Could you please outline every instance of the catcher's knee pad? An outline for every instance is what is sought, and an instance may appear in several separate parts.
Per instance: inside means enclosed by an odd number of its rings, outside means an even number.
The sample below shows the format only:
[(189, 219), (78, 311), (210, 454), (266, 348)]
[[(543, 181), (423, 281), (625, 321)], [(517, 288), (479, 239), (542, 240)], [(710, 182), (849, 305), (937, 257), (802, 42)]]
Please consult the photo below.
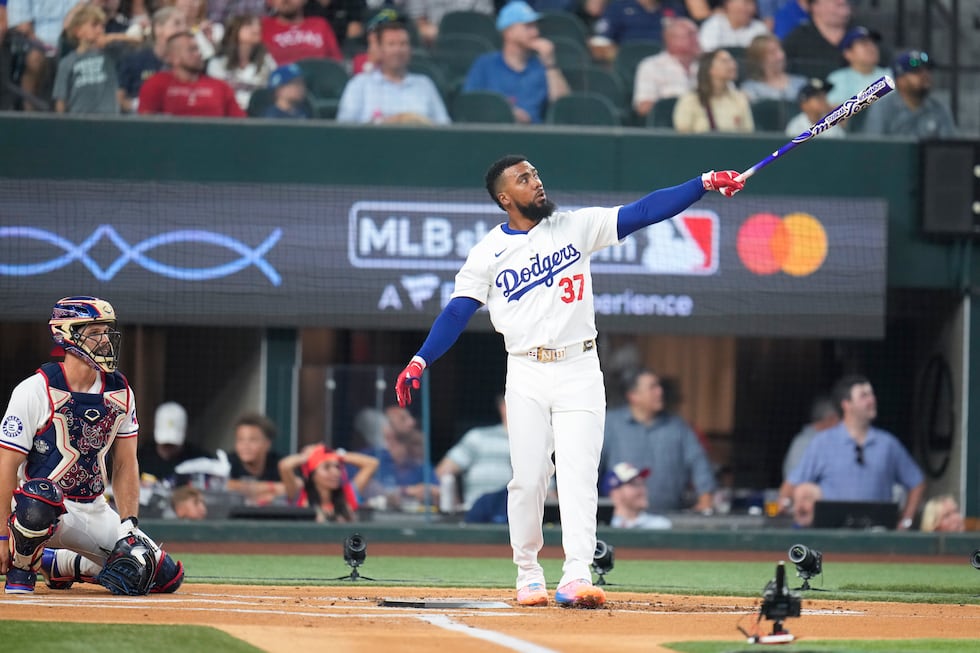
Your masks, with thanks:
[(11, 547), (13, 565), (21, 569), (36, 570), (39, 564), (45, 544), (55, 532), (58, 526), (60, 516), (66, 512), (60, 488), (48, 479), (32, 479), (14, 491), (15, 507), (8, 520), (8, 525), (12, 536)]
[(161, 550), (161, 556), (157, 565), (156, 573), (150, 588), (150, 593), (172, 593), (176, 591), (182, 583), (184, 576), (184, 571), (182, 563), (173, 559), (169, 554)]

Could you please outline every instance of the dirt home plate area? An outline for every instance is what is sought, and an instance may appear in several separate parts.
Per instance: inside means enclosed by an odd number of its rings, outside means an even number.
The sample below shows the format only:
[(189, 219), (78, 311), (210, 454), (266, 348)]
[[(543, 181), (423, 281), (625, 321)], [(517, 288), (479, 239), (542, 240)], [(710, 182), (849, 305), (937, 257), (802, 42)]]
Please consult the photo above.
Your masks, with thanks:
[[(190, 624), (215, 627), (270, 653), (294, 653), (299, 650), (326, 650), (369, 653), (384, 652), (513, 651), (523, 653), (593, 653), (597, 651), (635, 652), (666, 651), (660, 644), (673, 641), (718, 640), (731, 642), (733, 650), (772, 648), (747, 645), (735, 626), (753, 629), (758, 611), (758, 598), (689, 596), (668, 594), (621, 592), (609, 587), (606, 607), (595, 610), (564, 609), (554, 606), (531, 608), (517, 607), (512, 590), (451, 588), (385, 587), (364, 582), (340, 584), (335, 581), (319, 586), (261, 586), (185, 583), (177, 594), (142, 597), (113, 597), (97, 586), (78, 585), (67, 591), (50, 591), (40, 583), (34, 596), (6, 595), (0, 602), (3, 619), (66, 621), (89, 623)], [(817, 639), (869, 639), (964, 638), (964, 651), (977, 650), (980, 633), (980, 605), (950, 605), (814, 600), (804, 595), (802, 616), (785, 622), (800, 643)], [(465, 607), (388, 607), (380, 605), (383, 600), (438, 606), (451, 601)], [(455, 555), (482, 555), (482, 547), (453, 547)], [(215, 549), (199, 545), (174, 546), (174, 552)], [(286, 546), (290, 553), (314, 552), (303, 547)], [(400, 555), (411, 554), (411, 546), (397, 545)], [(763, 632), (768, 632), (772, 622), (762, 621)], [(501, 547), (485, 547), (499, 555)], [(433, 555), (432, 546), (425, 546), (426, 554)], [(756, 554), (748, 554), (742, 559), (757, 559)]]

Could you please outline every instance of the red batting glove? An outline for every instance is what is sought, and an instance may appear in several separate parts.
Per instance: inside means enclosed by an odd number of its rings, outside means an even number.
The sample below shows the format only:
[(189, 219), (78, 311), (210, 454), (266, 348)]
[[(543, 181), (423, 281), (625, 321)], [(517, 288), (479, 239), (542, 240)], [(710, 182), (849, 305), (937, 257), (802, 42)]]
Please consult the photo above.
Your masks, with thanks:
[(744, 188), (744, 182), (737, 179), (739, 173), (731, 170), (718, 172), (712, 170), (701, 175), (704, 189), (710, 191), (717, 191), (727, 197), (731, 197), (736, 193)]
[(419, 356), (414, 356), (406, 368), (400, 373), (396, 382), (396, 395), (399, 406), (404, 407), (408, 406), (412, 401), (411, 390), (419, 390), (422, 375), (427, 363)]

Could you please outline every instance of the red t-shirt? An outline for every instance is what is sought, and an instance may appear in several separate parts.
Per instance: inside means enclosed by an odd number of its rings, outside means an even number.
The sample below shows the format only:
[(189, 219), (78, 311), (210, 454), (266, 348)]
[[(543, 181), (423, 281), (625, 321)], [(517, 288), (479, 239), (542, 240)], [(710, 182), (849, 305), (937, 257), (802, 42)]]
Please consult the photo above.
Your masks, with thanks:
[(185, 82), (177, 79), (170, 70), (158, 72), (145, 81), (140, 91), (138, 113), (143, 114), (166, 114), (182, 116), (225, 117), (246, 117), (245, 113), (237, 103), (233, 89), (223, 81), (202, 75), (194, 82)]
[(308, 58), (327, 58), (341, 61), (343, 57), (333, 32), (328, 23), (322, 17), (307, 17), (299, 24), (286, 23), (275, 17), (262, 17), (262, 39), (269, 53), (278, 65), (284, 65)]

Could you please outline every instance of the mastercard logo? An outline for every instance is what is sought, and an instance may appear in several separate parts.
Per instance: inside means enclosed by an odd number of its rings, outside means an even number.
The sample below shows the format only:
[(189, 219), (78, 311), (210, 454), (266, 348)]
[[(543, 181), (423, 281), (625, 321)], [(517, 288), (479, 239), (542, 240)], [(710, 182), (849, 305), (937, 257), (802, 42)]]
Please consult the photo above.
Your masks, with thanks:
[(781, 217), (774, 214), (761, 213), (750, 216), (742, 225), (737, 234), (736, 248), (742, 263), (752, 272), (759, 275), (770, 275), (780, 271), (790, 275), (800, 277), (810, 275), (820, 268), (826, 258), (828, 247), (827, 235), (821, 223), (814, 216), (804, 213), (794, 213)]

